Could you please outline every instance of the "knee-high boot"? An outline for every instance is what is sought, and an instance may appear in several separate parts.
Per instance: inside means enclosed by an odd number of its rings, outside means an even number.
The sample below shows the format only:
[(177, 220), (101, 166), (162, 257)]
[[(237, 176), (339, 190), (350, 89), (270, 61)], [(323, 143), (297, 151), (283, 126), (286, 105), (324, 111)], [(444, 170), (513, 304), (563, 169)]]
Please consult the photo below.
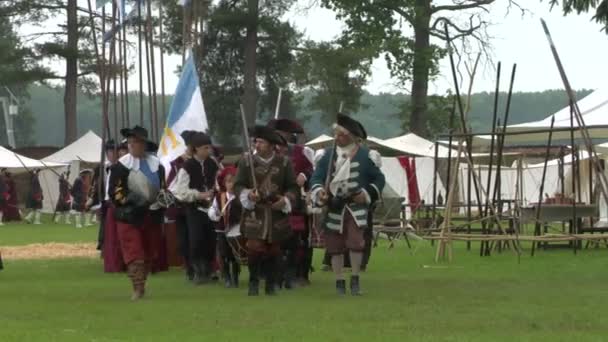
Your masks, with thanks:
[(249, 277), (249, 285), (248, 296), (259, 296), (259, 281), (261, 269), (261, 257), (249, 255), (248, 259)]
[(265, 277), (266, 277), (265, 282), (265, 295), (272, 296), (276, 295), (276, 275), (277, 277), (280, 261), (280, 257), (272, 256), (271, 257), (267, 257), (264, 261), (263, 265)]
[(233, 287), (238, 288), (239, 286), (239, 277), (241, 269), (240, 265), (238, 261), (232, 261), (231, 263), (230, 261), (232, 283)]
[(231, 267), (230, 262), (227, 258), (223, 258), (222, 263), (222, 276), (226, 288), (230, 288), (233, 287), (232, 279), (231, 274)]
[(128, 265), (127, 270), (128, 275), (131, 280), (133, 289), (133, 293), (131, 299), (134, 301), (141, 299), (145, 293), (146, 269), (144, 261), (136, 260)]

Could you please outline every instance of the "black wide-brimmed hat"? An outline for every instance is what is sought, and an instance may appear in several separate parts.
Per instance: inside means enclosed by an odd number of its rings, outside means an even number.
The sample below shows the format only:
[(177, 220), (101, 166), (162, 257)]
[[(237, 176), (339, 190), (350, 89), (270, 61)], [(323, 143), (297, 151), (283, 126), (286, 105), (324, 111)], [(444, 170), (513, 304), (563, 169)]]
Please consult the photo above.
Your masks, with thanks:
[(276, 130), (292, 134), (304, 134), (304, 129), (297, 121), (289, 119), (282, 118), (280, 119), (273, 119), (268, 122), (267, 126)]
[(191, 136), (197, 131), (189, 130), (184, 130), (180, 135), (184, 141), (185, 144), (188, 145), (190, 144), (190, 140)]
[(105, 142), (104, 147), (106, 151), (113, 150), (116, 148), (115, 140), (114, 139), (110, 139)]
[(360, 138), (364, 140), (367, 139), (367, 134), (362, 124), (356, 120), (346, 115), (339, 113), (337, 116), (337, 125), (342, 127), (356, 137)]
[(148, 139), (148, 131), (144, 128), (138, 125), (134, 126), (136, 127), (130, 128), (124, 128), (120, 131), (124, 138), (134, 137), (145, 142), (146, 144), (146, 152), (153, 153), (157, 152), (158, 148), (158, 144)]
[(278, 132), (274, 129), (270, 127), (266, 126), (256, 125), (251, 130), (251, 138), (257, 138), (265, 140), (274, 145), (279, 145), (283, 144), (283, 140)]
[(120, 130), (121, 135), (125, 138), (134, 137), (147, 142), (148, 141), (148, 131), (144, 128), (138, 125), (137, 125), (132, 128), (124, 128)]
[(194, 147), (194, 148), (206, 145), (212, 145), (212, 142), (210, 136), (202, 132), (196, 131), (190, 135), (188, 136), (188, 140), (187, 145)]

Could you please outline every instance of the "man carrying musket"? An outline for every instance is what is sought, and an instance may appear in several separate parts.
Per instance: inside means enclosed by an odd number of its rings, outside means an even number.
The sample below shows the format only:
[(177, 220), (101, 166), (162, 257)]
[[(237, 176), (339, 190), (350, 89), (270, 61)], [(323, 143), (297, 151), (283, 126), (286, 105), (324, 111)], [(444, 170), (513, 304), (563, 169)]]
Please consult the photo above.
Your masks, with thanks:
[(251, 151), (247, 151), (245, 156), (239, 161), (235, 183), (235, 195), (241, 202), (243, 210), (241, 229), (243, 235), (247, 240), (249, 277), (249, 296), (255, 296), (259, 295), (259, 280), (262, 272), (265, 278), (265, 295), (275, 295), (276, 276), (280, 260), (281, 248), (281, 243), (290, 236), (291, 232), (288, 215), (291, 211), (298, 189), (290, 159), (275, 152), (275, 146), (283, 142), (275, 130), (265, 126), (256, 126), (253, 130), (255, 152), (252, 156)]
[(292, 205), (292, 211), (289, 216), (291, 229), (293, 233), (291, 237), (283, 243), (282, 250), (284, 261), (284, 270), (283, 274), (284, 286), (287, 290), (293, 288), (296, 279), (303, 285), (308, 285), (313, 252), (308, 243), (310, 230), (305, 198), (309, 188), (308, 183), (313, 171), (313, 165), (314, 151), (303, 145), (297, 144), (297, 134), (304, 134), (303, 127), (296, 121), (282, 118), (270, 120), (267, 126), (276, 130), (284, 139), (287, 144), (279, 147), (280, 152), (289, 158), (293, 167), (299, 189), (296, 200)]
[(337, 122), (334, 126), (335, 149), (326, 150), (318, 163), (311, 179), (311, 195), (314, 202), (317, 206), (327, 206), (327, 212), (324, 224), (326, 249), (331, 258), (331, 263), (336, 279), (336, 290), (339, 295), (344, 295), (346, 291), (346, 285), (343, 273), (344, 261), (344, 252), (348, 250), (351, 261), (352, 272), (350, 282), (350, 290), (352, 295), (361, 295), (359, 276), (365, 245), (364, 230), (367, 225), (368, 212), (371, 205), (380, 198), (385, 182), (385, 178), (379, 168), (370, 158), (370, 151), (360, 143), (367, 138), (364, 127), (357, 121), (343, 114), (338, 114)]
[(59, 179), (59, 194), (56, 205), (54, 223), (60, 223), (63, 214), (65, 214), (65, 224), (71, 224), (70, 219), (70, 210), (72, 202), (72, 198), (70, 193), (69, 174), (69, 168), (68, 171), (64, 173), (62, 173)]

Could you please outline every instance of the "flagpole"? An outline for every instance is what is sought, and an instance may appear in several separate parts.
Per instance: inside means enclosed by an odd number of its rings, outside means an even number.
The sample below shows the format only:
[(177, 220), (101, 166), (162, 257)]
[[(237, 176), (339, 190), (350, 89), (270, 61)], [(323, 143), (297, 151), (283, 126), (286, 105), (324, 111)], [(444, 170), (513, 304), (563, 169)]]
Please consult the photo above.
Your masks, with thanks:
[(159, 35), (160, 43), (160, 57), (161, 79), (161, 96), (162, 120), (163, 118), (162, 124), (164, 128), (166, 120), (167, 112), (165, 94), (164, 66), (164, 57), (163, 34), (163, 8), (162, 1), (159, 1), (159, 21), (160, 19), (159, 25), (160, 37)]
[[(112, 74), (112, 85), (113, 107), (113, 113), (114, 127), (113, 136), (116, 137), (118, 133), (118, 105), (117, 82), (117, 75), (116, 71), (117, 59), (117, 53), (116, 48), (112, 48), (112, 62), (109, 69), (111, 70)], [(116, 22), (117, 21), (113, 20), (112, 27), (112, 32), (115, 32), (116, 26)], [(115, 34), (112, 38), (112, 45), (116, 45), (116, 37)], [(120, 51), (120, 45), (118, 49)]]
[(138, 11), (138, 47), (139, 69), (139, 93), (140, 115), (140, 126), (144, 127), (144, 110), (143, 89), (143, 72), (144, 74), (143, 65), (143, 59), (142, 55), (143, 51), (142, 46), (142, 25), (141, 6), (141, 1), (137, 1)]
[(125, 101), (125, 105), (126, 111), (125, 109), (126, 119), (126, 126), (129, 127), (131, 126), (130, 121), (129, 97), (128, 84), (128, 64), (127, 59), (128, 61), (127, 46), (127, 38), (126, 25), (123, 25), (123, 55), (124, 59), (122, 72), (124, 73), (123, 81), (124, 80)]
[[(106, 114), (108, 118), (108, 136), (111, 136), (110, 132), (109, 123), (109, 111), (110, 89), (112, 75), (110, 75), (111, 66), (116, 62), (113, 61), (113, 57), (115, 54), (115, 39), (116, 38), (112, 37), (110, 49), (109, 54), (109, 63), (107, 64), (104, 72), (105, 74), (104, 78), (105, 84), (102, 84), (102, 87), (105, 87), (105, 93), (106, 95), (103, 100), (103, 109)], [(112, 32), (114, 32), (116, 23), (117, 15), (117, 7), (115, 3), (113, 3), (112, 8)]]
[[(144, 36), (146, 56), (146, 68), (147, 76), (146, 80), (148, 93), (148, 112), (150, 124), (149, 132), (152, 140), (155, 140), (154, 133), (154, 123), (153, 100), (152, 83), (151, 60), (151, 47), (149, 27), (150, 23), (150, 19), (148, 15), (146, 15), (146, 19)], [(144, 8), (149, 14), (149, 8), (145, 0), (144, 1)]]
[(152, 85), (151, 83), (152, 90), (153, 116), (153, 128), (150, 130), (153, 131), (154, 142), (159, 139), (158, 132), (158, 109), (157, 100), (156, 77), (156, 72), (154, 50), (154, 31), (152, 27), (152, 0), (148, 0), (148, 27), (149, 41), (150, 51), (151, 67)]
[(184, 3), (183, 8), (183, 25), (182, 30), (183, 28), (182, 37), (182, 65), (184, 65), (185, 64), (186, 54), (188, 42), (188, 22), (189, 16), (188, 5)]
[[(100, 81), (100, 85), (102, 96), (102, 147), (100, 153), (100, 167), (103, 167), (105, 160), (104, 146), (108, 135), (109, 135), (109, 122), (107, 110), (105, 104), (107, 96), (106, 88), (104, 90), (105, 82), (105, 68), (104, 64), (105, 56), (105, 44), (102, 39), (102, 50), (104, 54), (100, 59), (100, 53), (97, 41), (97, 35), (95, 22), (93, 15), (91, 0), (88, 0), (88, 5), (91, 27), (91, 32), (93, 40), (95, 53), (97, 61), (97, 70)], [(102, 10), (102, 33), (105, 34), (105, 6)], [(104, 189), (100, 181), (98, 190), (99, 198), (104, 198), (103, 193)]]
[[(121, 110), (121, 127), (126, 127), (125, 116), (125, 101), (124, 86), (123, 67), (125, 58), (123, 54), (124, 37), (122, 33), (122, 28), (117, 32), (119, 38), (118, 45), (119, 54), (118, 67), (117, 71), (119, 71), (118, 77), (119, 77), (120, 96)], [(123, 27), (127, 26), (123, 24), (122, 27)]]

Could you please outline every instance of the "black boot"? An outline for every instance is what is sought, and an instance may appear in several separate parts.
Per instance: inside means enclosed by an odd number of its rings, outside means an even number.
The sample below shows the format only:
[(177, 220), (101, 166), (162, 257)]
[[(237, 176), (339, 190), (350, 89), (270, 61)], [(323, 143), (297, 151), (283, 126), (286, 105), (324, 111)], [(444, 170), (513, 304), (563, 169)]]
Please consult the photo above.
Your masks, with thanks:
[(248, 296), (259, 296), (259, 281), (260, 265), (259, 260), (249, 257), (248, 267), (249, 269), (249, 285)]
[(360, 296), (361, 294), (360, 286), (359, 277), (358, 275), (352, 275), (350, 281), (350, 285), (351, 295), (356, 296)]
[(230, 269), (230, 263), (228, 260), (224, 260), (222, 268), (222, 276), (224, 280), (225, 286), (227, 288), (231, 288), (234, 286), (232, 282), (232, 279)]
[(194, 269), (190, 263), (186, 264), (186, 277), (188, 281), (192, 281), (194, 280), (194, 276), (195, 272)]
[(207, 269), (206, 265), (204, 261), (198, 261), (194, 263), (193, 262), (194, 272), (194, 276), (193, 280), (194, 284), (199, 285), (206, 284), (209, 280), (207, 273)]
[(276, 270), (277, 259), (276, 257), (272, 257), (265, 260), (264, 265), (264, 272), (266, 277), (265, 284), (265, 294), (268, 296), (272, 296), (276, 295), (275, 283), (277, 268)]
[(296, 269), (297, 267), (295, 256), (295, 254), (292, 250), (287, 253), (286, 263), (283, 275), (284, 279), (284, 288), (289, 290), (295, 288)]
[(239, 286), (239, 282), (240, 266), (239, 262), (235, 261), (234, 261), (232, 262), (231, 263), (231, 273), (232, 283), (233, 287), (238, 288)]
[(336, 291), (338, 295), (342, 296), (346, 294), (346, 285), (345, 280), (337, 280), (336, 283)]

